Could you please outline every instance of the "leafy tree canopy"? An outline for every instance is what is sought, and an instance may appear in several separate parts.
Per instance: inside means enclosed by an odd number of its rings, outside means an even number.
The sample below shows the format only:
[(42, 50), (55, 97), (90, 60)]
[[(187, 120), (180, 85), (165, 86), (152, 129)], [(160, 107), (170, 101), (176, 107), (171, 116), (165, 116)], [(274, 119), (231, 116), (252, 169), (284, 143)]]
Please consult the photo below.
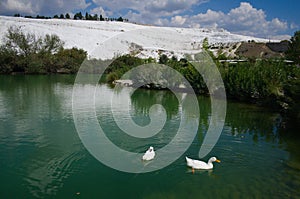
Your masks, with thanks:
[(293, 60), (295, 63), (300, 64), (300, 31), (296, 31), (294, 34), (294, 35), (290, 40), (289, 44), (289, 48), (287, 52), (286, 51), (287, 58)]

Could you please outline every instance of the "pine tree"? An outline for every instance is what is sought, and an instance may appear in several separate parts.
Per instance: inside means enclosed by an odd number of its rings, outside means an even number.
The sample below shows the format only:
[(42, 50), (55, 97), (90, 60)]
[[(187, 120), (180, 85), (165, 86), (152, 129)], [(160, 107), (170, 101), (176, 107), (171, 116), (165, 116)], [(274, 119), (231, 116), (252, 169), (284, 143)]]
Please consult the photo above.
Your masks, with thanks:
[(80, 11), (78, 14), (77, 12), (74, 16), (74, 18), (75, 20), (80, 19), (80, 20), (83, 19), (82, 13)]
[(121, 17), (120, 17), (115, 21), (118, 21), (123, 22), (123, 18)]
[(100, 21), (104, 21), (104, 19), (102, 15), (100, 13)]

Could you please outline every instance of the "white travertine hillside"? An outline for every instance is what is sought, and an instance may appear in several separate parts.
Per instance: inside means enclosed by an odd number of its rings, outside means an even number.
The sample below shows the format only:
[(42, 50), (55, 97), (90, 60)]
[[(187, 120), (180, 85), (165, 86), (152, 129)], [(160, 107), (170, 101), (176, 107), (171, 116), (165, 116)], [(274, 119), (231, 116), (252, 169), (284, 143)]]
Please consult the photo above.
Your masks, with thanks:
[(170, 55), (175, 55), (179, 57), (186, 53), (195, 53), (201, 51), (202, 43), (203, 39), (207, 37), (210, 44), (238, 42), (252, 40), (266, 42), (268, 40), (234, 34), (224, 30), (182, 28), (164, 27), (160, 27), (132, 24), (134, 23), (97, 21), (72, 20), (62, 19), (29, 19), (17, 17), (12, 17), (0, 16), (0, 34), (1, 42), (7, 31), (10, 26), (20, 26), (24, 32), (33, 33), (40, 36), (48, 34), (57, 34), (65, 43), (66, 48), (76, 47), (81, 48), (87, 51), (90, 57), (105, 59), (113, 57), (117, 55), (126, 54), (130, 53), (140, 57), (150, 57), (157, 58), (161, 52)]

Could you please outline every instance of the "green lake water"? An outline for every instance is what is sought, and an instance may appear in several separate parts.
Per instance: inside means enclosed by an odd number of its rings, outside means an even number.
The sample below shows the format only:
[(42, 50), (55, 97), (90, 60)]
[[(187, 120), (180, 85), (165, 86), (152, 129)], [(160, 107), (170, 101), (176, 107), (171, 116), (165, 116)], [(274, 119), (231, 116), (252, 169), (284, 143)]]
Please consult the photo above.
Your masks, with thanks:
[[(217, 156), (222, 163), (215, 163), (214, 169), (210, 171), (197, 171), (193, 174), (186, 166), (185, 155), (196, 159), (206, 133), (211, 115), (209, 98), (198, 97), (200, 112), (199, 129), (190, 146), (179, 158), (167, 167), (153, 172), (136, 174), (123, 172), (111, 168), (103, 164), (91, 155), (82, 143), (75, 128), (72, 110), (72, 97), (73, 85), (75, 77), (68, 75), (54, 76), (0, 76), (0, 198), (144, 198), (163, 199), (172, 198), (300, 198), (300, 145), (299, 126), (282, 122), (279, 114), (262, 108), (228, 101), (225, 124), (219, 140), (211, 152), (203, 159), (208, 160), (210, 156)], [(151, 145), (156, 149), (162, 148), (172, 140), (180, 123), (181, 114), (193, 115), (193, 107), (188, 107), (184, 114), (175, 95), (168, 91), (137, 90), (130, 96), (133, 88), (126, 88), (116, 91), (108, 85), (102, 84), (97, 87), (95, 108), (97, 117), (106, 135), (111, 141), (124, 150), (142, 153)], [(131, 100), (129, 114), (138, 125), (145, 125), (149, 123), (149, 108), (155, 104), (163, 104), (166, 114), (166, 122), (162, 132), (148, 139), (141, 139), (133, 138), (124, 133), (116, 126), (107, 99), (113, 93), (118, 97)], [(122, 103), (116, 105), (116, 113), (123, 117), (126, 111)], [(82, 95), (89, 91), (89, 86), (82, 86)], [(184, 99), (185, 94), (178, 94)], [(109, 155), (110, 151), (102, 151)]]

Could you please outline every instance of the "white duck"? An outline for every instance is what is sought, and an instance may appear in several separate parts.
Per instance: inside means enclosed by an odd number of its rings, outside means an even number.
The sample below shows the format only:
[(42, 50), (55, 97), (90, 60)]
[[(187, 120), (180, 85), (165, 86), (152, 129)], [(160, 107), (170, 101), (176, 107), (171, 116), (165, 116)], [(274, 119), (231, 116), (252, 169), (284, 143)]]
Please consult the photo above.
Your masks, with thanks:
[(155, 155), (155, 152), (153, 147), (151, 145), (149, 148), (145, 153), (142, 158), (142, 160), (148, 161), (154, 159)]
[(198, 169), (205, 170), (213, 169), (213, 162), (219, 162), (217, 163), (222, 162), (215, 157), (211, 157), (208, 161), (207, 163), (199, 160), (196, 160), (186, 157), (187, 166), (191, 167), (192, 168), (192, 172), (194, 173), (194, 169)]

